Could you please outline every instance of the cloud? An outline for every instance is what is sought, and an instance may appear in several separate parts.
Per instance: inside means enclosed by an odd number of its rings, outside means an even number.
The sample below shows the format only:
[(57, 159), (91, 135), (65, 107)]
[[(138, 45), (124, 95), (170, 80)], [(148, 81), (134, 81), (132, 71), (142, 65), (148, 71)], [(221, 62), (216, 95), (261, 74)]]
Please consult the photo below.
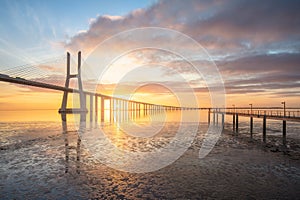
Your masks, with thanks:
[(160, 1), (148, 8), (135, 10), (124, 16), (112, 16), (106, 15), (100, 16), (91, 23), (89, 30), (84, 34), (75, 35), (65, 47), (72, 49), (86, 49), (90, 50), (102, 41), (111, 36), (125, 30), (142, 27), (155, 26), (174, 29), (182, 32), (194, 38), (209, 50), (219, 52), (225, 49), (232, 51), (243, 49), (265, 48), (276, 43), (281, 46), (283, 41), (299, 41), (300, 37), (300, 12), (299, 14), (300, 4), (296, 1), (292, 0), (284, 1), (277, 0), (273, 1), (261, 1), (257, 0), (251, 1), (240, 0), (222, 1), (204, 1), (192, 0), (186, 1), (174, 0), (172, 1)]
[(121, 20), (125, 18), (123, 16), (109, 15), (103, 15), (102, 17), (106, 18), (112, 21), (117, 20)]
[[(113, 35), (132, 28), (151, 27), (160, 27), (173, 29), (182, 32), (199, 42), (210, 54), (216, 62), (225, 81), (226, 90), (228, 94), (270, 92), (268, 93), (280, 94), (277, 89), (299, 89), (300, 71), (300, 11), (300, 5), (298, 1), (294, 0), (283, 1), (279, 0), (254, 1), (240, 0), (215, 0), (211, 1), (205, 0), (190, 0), (186, 1), (174, 0), (162, 0), (147, 8), (135, 10), (124, 16), (112, 16), (104, 15), (92, 20), (88, 31), (73, 36), (69, 42), (64, 44), (66, 48), (75, 51), (80, 50), (90, 52), (100, 43)], [(154, 61), (184, 74), (190, 74), (194, 73), (188, 65), (184, 64), (179, 60), (166, 61), (163, 57), (153, 56)], [(199, 86), (196, 79), (194, 83), (196, 92), (207, 92), (206, 86)], [(153, 43), (162, 44), (167, 40), (163, 36), (154, 38)], [(125, 39), (116, 44), (116, 46), (126, 45), (130, 42)], [(178, 41), (173, 41), (188, 51), (190, 46), (182, 44)], [(166, 69), (165, 76), (173, 76), (172, 71)], [(210, 69), (203, 68), (202, 72), (204, 76)], [(195, 60), (199, 65), (203, 65), (203, 60)], [(291, 92), (290, 95), (297, 95), (299, 92)], [(176, 85), (181, 83), (172, 83)]]
[(217, 65), (223, 73), (230, 74), (235, 75), (233, 74), (248, 73), (262, 73), (267, 71), (270, 73), (281, 73), (283, 76), (287, 72), (293, 72), (293, 75), (300, 74), (300, 69), (299, 65), (300, 61), (300, 53), (293, 54), (275, 54), (267, 55), (269, 54), (257, 55), (253, 55), (234, 59), (224, 60), (216, 62)]

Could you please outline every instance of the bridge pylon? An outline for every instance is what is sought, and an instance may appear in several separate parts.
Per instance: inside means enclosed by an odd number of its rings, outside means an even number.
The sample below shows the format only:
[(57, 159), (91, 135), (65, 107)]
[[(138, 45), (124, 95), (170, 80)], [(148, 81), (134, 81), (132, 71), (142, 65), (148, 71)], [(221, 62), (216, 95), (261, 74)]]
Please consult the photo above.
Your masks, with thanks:
[[(61, 107), (59, 110), (59, 113), (64, 114), (63, 120), (65, 121), (66, 119), (65, 114), (76, 113), (84, 114), (82, 116), (81, 119), (82, 120), (86, 121), (85, 120), (85, 115), (88, 111), (86, 107), (86, 96), (83, 91), (83, 89), (81, 77), (81, 53), (79, 50), (78, 55), (78, 69), (77, 74), (71, 74), (70, 67), (70, 54), (71, 53), (67, 52), (67, 73), (66, 77), (65, 86), (66, 90), (64, 90), (64, 92)], [(67, 108), (68, 97), (68, 93), (72, 93), (69, 89), (70, 79), (73, 79), (71, 78), (76, 78), (78, 83), (78, 88), (80, 99), (80, 108)]]

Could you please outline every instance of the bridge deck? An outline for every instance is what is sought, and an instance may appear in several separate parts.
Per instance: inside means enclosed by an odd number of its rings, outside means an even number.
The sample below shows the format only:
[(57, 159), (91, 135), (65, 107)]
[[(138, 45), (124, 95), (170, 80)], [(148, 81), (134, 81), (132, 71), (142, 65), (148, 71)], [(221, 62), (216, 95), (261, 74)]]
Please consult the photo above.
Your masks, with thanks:
[[(266, 117), (270, 119), (280, 120), (295, 121), (300, 121), (300, 117), (299, 108), (294, 109), (298, 109), (296, 116), (294, 112), (291, 116), (289, 111), (287, 116), (279, 115), (277, 111), (283, 108), (279, 107), (261, 107), (252, 114), (249, 114), (249, 107), (239, 107), (239, 109), (243, 110), (243, 112), (236, 112), (229, 111), (224, 112), (229, 115), (236, 114), (243, 116), (258, 118), (263, 118), (265, 110), (277, 110), (276, 112), (274, 111), (273, 113), (268, 111), (271, 114), (266, 114)], [(25, 85), (54, 90), (59, 91), (65, 91), (73, 93), (80, 93), (79, 89), (68, 88), (61, 86), (54, 85), (25, 79), (16, 77), (16, 78), (4, 74), (0, 74), (0, 81)], [(167, 109), (169, 108), (187, 110), (209, 110), (213, 112), (223, 113), (220, 109), (208, 107), (200, 107), (202, 108), (194, 107), (183, 107), (163, 105), (154, 104), (150, 103), (142, 102), (114, 97), (98, 93), (91, 92), (87, 91), (82, 91), (86, 95), (97, 96), (106, 99), (111, 99), (125, 101), (135, 103), (148, 105), (159, 106), (163, 107)], [(226, 110), (234, 110), (231, 108), (226, 108)], [(248, 113), (244, 112), (248, 109)]]

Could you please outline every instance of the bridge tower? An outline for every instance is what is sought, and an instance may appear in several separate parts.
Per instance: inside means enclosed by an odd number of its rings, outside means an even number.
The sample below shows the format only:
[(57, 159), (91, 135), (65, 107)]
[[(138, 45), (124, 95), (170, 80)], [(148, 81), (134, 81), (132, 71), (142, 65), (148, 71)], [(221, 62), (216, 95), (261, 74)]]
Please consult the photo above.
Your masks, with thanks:
[[(78, 113), (82, 114), (81, 116), (81, 120), (83, 121), (87, 120), (85, 118), (86, 115), (85, 115), (88, 111), (86, 107), (86, 96), (83, 91), (83, 89), (81, 77), (81, 53), (79, 50), (78, 55), (78, 69), (77, 74), (71, 74), (70, 69), (70, 54), (71, 53), (67, 52), (67, 73), (66, 77), (65, 86), (66, 90), (64, 90), (64, 92), (61, 107), (59, 110), (59, 113), (63, 114), (63, 120), (66, 121), (66, 115), (64, 114), (74, 113)], [(72, 93), (71, 88), (69, 88), (70, 79), (72, 78), (77, 78), (79, 95), (80, 97), (80, 108), (67, 108), (68, 97), (68, 93)]]

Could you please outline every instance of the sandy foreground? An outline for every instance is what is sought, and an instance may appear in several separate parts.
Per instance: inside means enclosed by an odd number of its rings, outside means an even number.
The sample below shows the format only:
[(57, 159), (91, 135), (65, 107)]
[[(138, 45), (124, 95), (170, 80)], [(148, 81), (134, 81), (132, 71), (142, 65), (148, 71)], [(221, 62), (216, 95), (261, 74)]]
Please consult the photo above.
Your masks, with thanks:
[(118, 199), (300, 199), (300, 161), (299, 157), (300, 147), (298, 142), (293, 142), (291, 148), (285, 149), (272, 143), (265, 145), (261, 143), (259, 139), (252, 141), (245, 135), (236, 136), (224, 130), (222, 136), (210, 154), (202, 159), (198, 158), (201, 141), (201, 137), (195, 140), (192, 146), (174, 163), (164, 168), (154, 172), (137, 174), (118, 171), (108, 167), (94, 159), (82, 145), (80, 148), (79, 161), (77, 161), (77, 132), (69, 132), (68, 139), (69, 161), (66, 162), (65, 138), (60, 134), (30, 140), (20, 143), (1, 147), (0, 174), (0, 199)]

